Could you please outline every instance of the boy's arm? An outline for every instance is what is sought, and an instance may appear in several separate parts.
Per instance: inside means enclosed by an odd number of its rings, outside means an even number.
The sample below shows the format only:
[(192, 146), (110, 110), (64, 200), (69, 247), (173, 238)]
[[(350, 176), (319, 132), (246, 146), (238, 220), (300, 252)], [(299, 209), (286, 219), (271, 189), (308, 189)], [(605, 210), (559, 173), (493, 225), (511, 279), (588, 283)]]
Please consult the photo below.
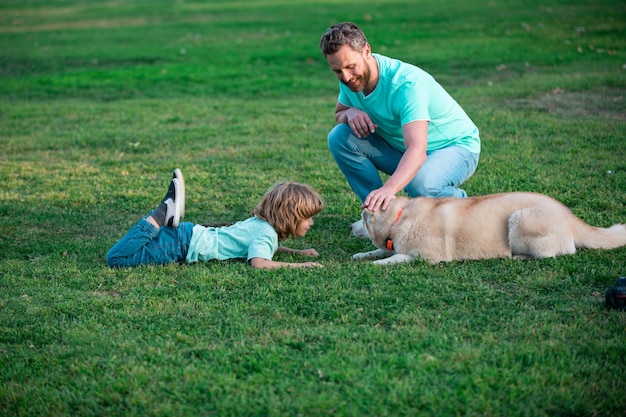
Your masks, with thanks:
[(284, 246), (279, 246), (277, 250), (277, 252), (291, 253), (294, 253), (305, 256), (312, 256), (317, 257), (320, 255), (319, 254), (316, 250), (312, 248), (300, 250), (286, 247)]
[(324, 266), (316, 262), (307, 262), (301, 263), (283, 262), (275, 261), (258, 257), (254, 257), (249, 260), (249, 263), (252, 267), (264, 269), (275, 269), (285, 267), (322, 267)]

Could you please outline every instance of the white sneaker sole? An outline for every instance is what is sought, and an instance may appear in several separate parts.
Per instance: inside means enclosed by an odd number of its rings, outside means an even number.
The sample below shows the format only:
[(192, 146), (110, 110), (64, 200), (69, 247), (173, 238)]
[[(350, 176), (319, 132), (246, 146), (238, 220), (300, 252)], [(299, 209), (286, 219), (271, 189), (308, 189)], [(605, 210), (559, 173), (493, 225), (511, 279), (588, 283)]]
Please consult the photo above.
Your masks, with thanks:
[[(185, 214), (185, 183), (184, 178), (182, 172), (179, 168), (176, 168), (173, 172), (172, 178), (174, 179), (178, 179), (179, 181), (178, 185), (181, 190), (182, 197), (180, 207), (180, 218), (184, 218)], [(177, 202), (178, 200), (178, 193), (177, 195)]]
[(184, 189), (180, 186), (180, 182), (178, 178), (174, 178), (171, 180), (174, 185), (174, 212), (171, 218), (171, 223), (170, 225), (167, 216), (165, 224), (168, 226), (174, 228), (178, 227), (181, 216), (181, 202), (184, 206)]

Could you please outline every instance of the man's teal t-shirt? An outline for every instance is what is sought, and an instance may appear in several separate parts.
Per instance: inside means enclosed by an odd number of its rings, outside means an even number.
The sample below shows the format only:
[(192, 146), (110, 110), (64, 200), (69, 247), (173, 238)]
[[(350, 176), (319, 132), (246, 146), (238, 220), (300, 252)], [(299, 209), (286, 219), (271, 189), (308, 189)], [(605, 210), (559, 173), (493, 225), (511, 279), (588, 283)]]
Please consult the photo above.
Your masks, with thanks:
[(220, 260), (239, 258), (251, 259), (255, 257), (271, 260), (278, 247), (278, 236), (274, 228), (267, 222), (256, 217), (252, 217), (225, 227), (205, 227), (201, 225), (194, 225), (188, 251), (185, 262), (191, 263), (199, 261), (206, 261), (215, 259)]
[(475, 153), (480, 153), (480, 142), (478, 129), (462, 108), (431, 75), (416, 66), (378, 54), (373, 54), (378, 63), (379, 79), (376, 89), (366, 96), (363, 92), (353, 92), (345, 85), (341, 83), (338, 101), (345, 106), (358, 108), (366, 112), (374, 123), (378, 125), (376, 133), (395, 148), (403, 152), (406, 150), (402, 134), (402, 126), (410, 122), (428, 120), (428, 152), (454, 145), (460, 145)]

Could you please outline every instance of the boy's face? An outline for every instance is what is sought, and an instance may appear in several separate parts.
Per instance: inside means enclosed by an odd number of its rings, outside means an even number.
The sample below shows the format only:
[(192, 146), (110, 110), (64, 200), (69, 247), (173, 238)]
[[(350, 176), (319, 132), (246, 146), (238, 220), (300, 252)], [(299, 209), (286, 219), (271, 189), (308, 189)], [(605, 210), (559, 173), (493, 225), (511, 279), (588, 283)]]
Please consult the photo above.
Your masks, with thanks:
[(314, 223), (313, 218), (311, 217), (300, 222), (297, 227), (296, 232), (296, 237), (303, 237), (306, 235), (310, 228)]

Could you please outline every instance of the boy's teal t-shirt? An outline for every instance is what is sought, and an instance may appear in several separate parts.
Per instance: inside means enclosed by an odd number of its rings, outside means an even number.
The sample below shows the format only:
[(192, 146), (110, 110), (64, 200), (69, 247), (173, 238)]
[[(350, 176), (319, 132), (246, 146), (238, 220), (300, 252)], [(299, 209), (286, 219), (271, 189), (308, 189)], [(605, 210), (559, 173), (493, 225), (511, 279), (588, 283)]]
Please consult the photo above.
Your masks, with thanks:
[(274, 228), (267, 222), (256, 217), (252, 217), (229, 226), (221, 227), (206, 227), (199, 225), (194, 225), (186, 259), (186, 262), (191, 263), (199, 261), (206, 261), (215, 259), (220, 260), (239, 258), (251, 259), (255, 257), (271, 260), (278, 247), (278, 236)]
[(480, 153), (480, 142), (478, 128), (460, 106), (431, 75), (416, 66), (378, 54), (373, 54), (378, 63), (379, 71), (379, 81), (374, 91), (367, 96), (362, 92), (354, 93), (345, 85), (341, 83), (338, 101), (345, 106), (358, 108), (366, 112), (374, 123), (378, 125), (376, 133), (383, 138), (393, 147), (403, 152), (406, 150), (402, 134), (402, 126), (413, 121), (429, 120), (427, 152), (455, 145), (460, 145), (475, 153)]

